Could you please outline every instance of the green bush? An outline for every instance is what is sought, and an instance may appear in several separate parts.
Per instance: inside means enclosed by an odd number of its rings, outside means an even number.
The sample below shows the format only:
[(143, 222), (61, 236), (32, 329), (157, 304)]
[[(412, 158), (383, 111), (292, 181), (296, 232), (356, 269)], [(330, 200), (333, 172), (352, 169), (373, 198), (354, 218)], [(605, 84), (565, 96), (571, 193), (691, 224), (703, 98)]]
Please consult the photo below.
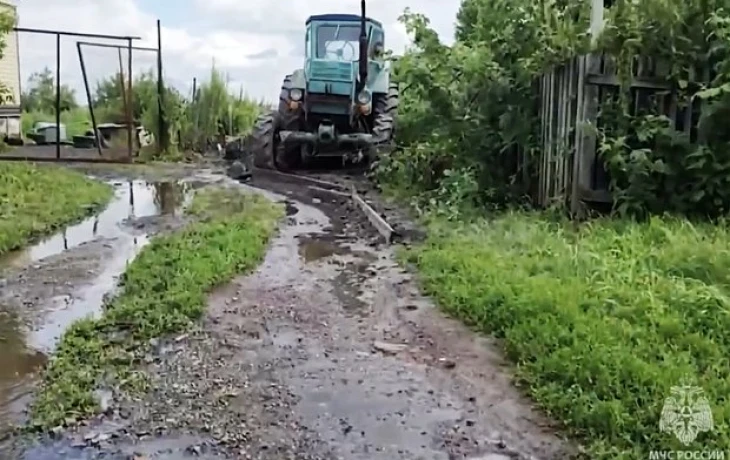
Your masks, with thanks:
[[(464, 0), (457, 19), (457, 41), (450, 48), (440, 43), (425, 17), (407, 11), (401, 19), (414, 39), (414, 46), (394, 65), (402, 93), (398, 140), (402, 151), (382, 163), (380, 178), (392, 187), (414, 189), (420, 202), (462, 202), (501, 207), (523, 201), (534, 189), (536, 165), (540, 153), (537, 78), (551, 67), (590, 50), (588, 33), (589, 3), (577, 0), (537, 2), (525, 0)], [(615, 57), (623, 86), (604, 102), (599, 118), (599, 152), (607, 167), (618, 213), (640, 216), (667, 211), (706, 216), (720, 216), (730, 208), (730, 135), (723, 127), (730, 111), (730, 0), (671, 2), (664, 0), (631, 1), (617, 0), (607, 12), (607, 25), (594, 49)], [(702, 103), (698, 129), (691, 137), (673, 130), (667, 117), (657, 116), (654, 98), (644, 111), (632, 112), (628, 88), (630, 71), (638, 59), (649, 58), (667, 70), (666, 78), (678, 91), (680, 112), (688, 97)], [(521, 157), (528, 163), (524, 174), (517, 168)]]
[[(92, 126), (88, 110), (84, 106), (70, 110), (61, 112), (61, 123), (65, 125), (67, 138), (70, 141), (74, 135), (83, 135), (88, 131), (92, 131)], [(32, 130), (36, 123), (41, 122), (45, 122), (56, 123), (55, 115), (53, 111), (44, 112), (38, 111), (33, 111), (29, 112), (23, 112), (21, 118), (22, 133), (25, 137)]]

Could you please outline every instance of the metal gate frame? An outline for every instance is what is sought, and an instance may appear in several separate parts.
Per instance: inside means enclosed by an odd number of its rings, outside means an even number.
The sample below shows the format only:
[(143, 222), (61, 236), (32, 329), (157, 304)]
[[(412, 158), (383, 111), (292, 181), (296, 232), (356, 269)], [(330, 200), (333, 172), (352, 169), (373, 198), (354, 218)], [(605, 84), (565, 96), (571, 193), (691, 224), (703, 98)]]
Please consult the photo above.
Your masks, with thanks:
[[(132, 161), (133, 153), (133, 126), (131, 106), (132, 96), (132, 50), (157, 51), (159, 120), (160, 133), (164, 132), (165, 122), (163, 112), (163, 94), (161, 52), (161, 32), (160, 21), (157, 19), (158, 48), (146, 48), (133, 46), (133, 40), (141, 40), (141, 37), (121, 35), (98, 34), (34, 28), (16, 27), (12, 31), (19, 33), (30, 33), (56, 36), (56, 50), (55, 121), (56, 129), (55, 158), (49, 157), (34, 157), (26, 155), (0, 155), (0, 160), (9, 161), (66, 162), (128, 163)], [(129, 54), (128, 59), (128, 77), (126, 95), (123, 95), (127, 119), (128, 155), (127, 159), (120, 159), (104, 158), (99, 139), (99, 135), (93, 109), (90, 90), (81, 46), (92, 46), (118, 49), (120, 56), (120, 70), (121, 68), (121, 49), (127, 49)], [(118, 41), (124, 41), (127, 45), (116, 45), (101, 43), (78, 41), (77, 47), (87, 98), (87, 102), (92, 120), (93, 130), (99, 158), (62, 158), (61, 154), (60, 131), (61, 79), (60, 75), (61, 67), (61, 37), (71, 37)], [(161, 150), (165, 145), (165, 139), (159, 139)]]

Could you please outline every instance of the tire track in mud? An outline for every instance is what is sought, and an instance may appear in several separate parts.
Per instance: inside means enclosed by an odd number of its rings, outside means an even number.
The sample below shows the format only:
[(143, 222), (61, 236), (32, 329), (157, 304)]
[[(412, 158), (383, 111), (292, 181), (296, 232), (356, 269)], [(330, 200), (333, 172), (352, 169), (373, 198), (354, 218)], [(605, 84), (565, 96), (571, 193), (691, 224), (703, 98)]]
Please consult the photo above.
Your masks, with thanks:
[(278, 459), (440, 459), (569, 458), (572, 449), (552, 434), (548, 423), (534, 412), (514, 388), (492, 341), (474, 336), (460, 323), (444, 318), (427, 298), (422, 297), (412, 277), (396, 264), (392, 248), (377, 244), (378, 236), (349, 200), (300, 185), (258, 177), (250, 184), (287, 200), (288, 217), (262, 265), (252, 275), (242, 276), (211, 294), (207, 316), (195, 331), (177, 337), (155, 340), (146, 367), (153, 380), (150, 392), (138, 399), (115, 393), (105, 402), (105, 413), (76, 432), (61, 434), (63, 440), (24, 452), (26, 459), (95, 458), (181, 458), (189, 455), (204, 458)]

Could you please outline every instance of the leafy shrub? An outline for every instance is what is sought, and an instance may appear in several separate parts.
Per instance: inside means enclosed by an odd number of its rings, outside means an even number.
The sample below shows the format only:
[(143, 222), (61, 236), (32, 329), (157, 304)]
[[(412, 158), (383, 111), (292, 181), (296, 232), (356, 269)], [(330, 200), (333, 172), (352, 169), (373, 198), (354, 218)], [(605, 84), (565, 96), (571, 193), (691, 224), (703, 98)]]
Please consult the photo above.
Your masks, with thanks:
[[(401, 84), (402, 100), (398, 139), (401, 151), (381, 164), (380, 179), (396, 188), (409, 185), (423, 204), (449, 196), (467, 198), (465, 203), (502, 207), (522, 200), (533, 192), (537, 159), (540, 152), (537, 78), (553, 66), (591, 49), (588, 35), (589, 3), (575, 0), (536, 2), (523, 0), (464, 0), (458, 16), (456, 42), (450, 47), (441, 44), (423, 16), (407, 11), (401, 18), (415, 43), (395, 64), (397, 78)], [(607, 167), (618, 213), (642, 216), (667, 211), (708, 216), (722, 215), (730, 207), (730, 139), (723, 124), (730, 112), (730, 1), (723, 0), (676, 2), (664, 0), (631, 1), (616, 0), (608, 10), (605, 29), (593, 49), (615, 57), (619, 76), (625, 84), (610, 98), (604, 100), (598, 123), (599, 151)], [(694, 100), (696, 127), (685, 134), (655, 109), (660, 96), (653, 96), (647, 110), (636, 112), (628, 103), (632, 94), (628, 87), (632, 66), (649, 58), (667, 69), (667, 79), (677, 90), (680, 115), (687, 100)], [(479, 185), (466, 196), (450, 178), (467, 175)]]

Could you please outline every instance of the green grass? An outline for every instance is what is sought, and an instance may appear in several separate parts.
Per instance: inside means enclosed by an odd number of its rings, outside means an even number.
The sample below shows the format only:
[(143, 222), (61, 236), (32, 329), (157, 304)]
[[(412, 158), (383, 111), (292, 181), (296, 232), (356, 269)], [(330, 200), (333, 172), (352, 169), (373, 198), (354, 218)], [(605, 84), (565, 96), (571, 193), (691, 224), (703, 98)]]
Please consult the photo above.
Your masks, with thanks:
[(0, 254), (24, 246), (31, 240), (87, 215), (107, 203), (114, 193), (109, 185), (88, 178), (77, 172), (58, 167), (38, 167), (30, 164), (1, 162), (0, 170)]
[(130, 265), (124, 275), (120, 294), (109, 303), (102, 318), (82, 320), (70, 328), (63, 336), (54, 357), (45, 372), (44, 379), (32, 409), (32, 425), (38, 428), (50, 428), (63, 423), (68, 418), (79, 418), (93, 414), (98, 408), (93, 393), (98, 385), (110, 378), (118, 383), (127, 384), (140, 382), (135, 367), (143, 355), (150, 339), (185, 330), (205, 312), (207, 294), (213, 287), (231, 279), (235, 274), (252, 270), (263, 258), (270, 238), (283, 214), (283, 207), (257, 195), (244, 194), (236, 190), (203, 190), (196, 194), (190, 212), (200, 220), (180, 232), (155, 238)]
[[(456, 229), (434, 226), (430, 240), (422, 246), (405, 252), (406, 259), (418, 269), (427, 292), (449, 313), (479, 330), (502, 338), (507, 356), (517, 364), (516, 374), (539, 405), (577, 437), (588, 450), (590, 458), (622, 459), (647, 458), (649, 450), (730, 448), (730, 406), (727, 402), (730, 390), (730, 234), (724, 225), (694, 225), (682, 220), (666, 218), (644, 223), (597, 221), (577, 229), (533, 214), (513, 214)], [(714, 414), (715, 428), (700, 435), (690, 447), (681, 446), (671, 434), (659, 432), (660, 413), (672, 386), (679, 385), (686, 376), (703, 389)]]

